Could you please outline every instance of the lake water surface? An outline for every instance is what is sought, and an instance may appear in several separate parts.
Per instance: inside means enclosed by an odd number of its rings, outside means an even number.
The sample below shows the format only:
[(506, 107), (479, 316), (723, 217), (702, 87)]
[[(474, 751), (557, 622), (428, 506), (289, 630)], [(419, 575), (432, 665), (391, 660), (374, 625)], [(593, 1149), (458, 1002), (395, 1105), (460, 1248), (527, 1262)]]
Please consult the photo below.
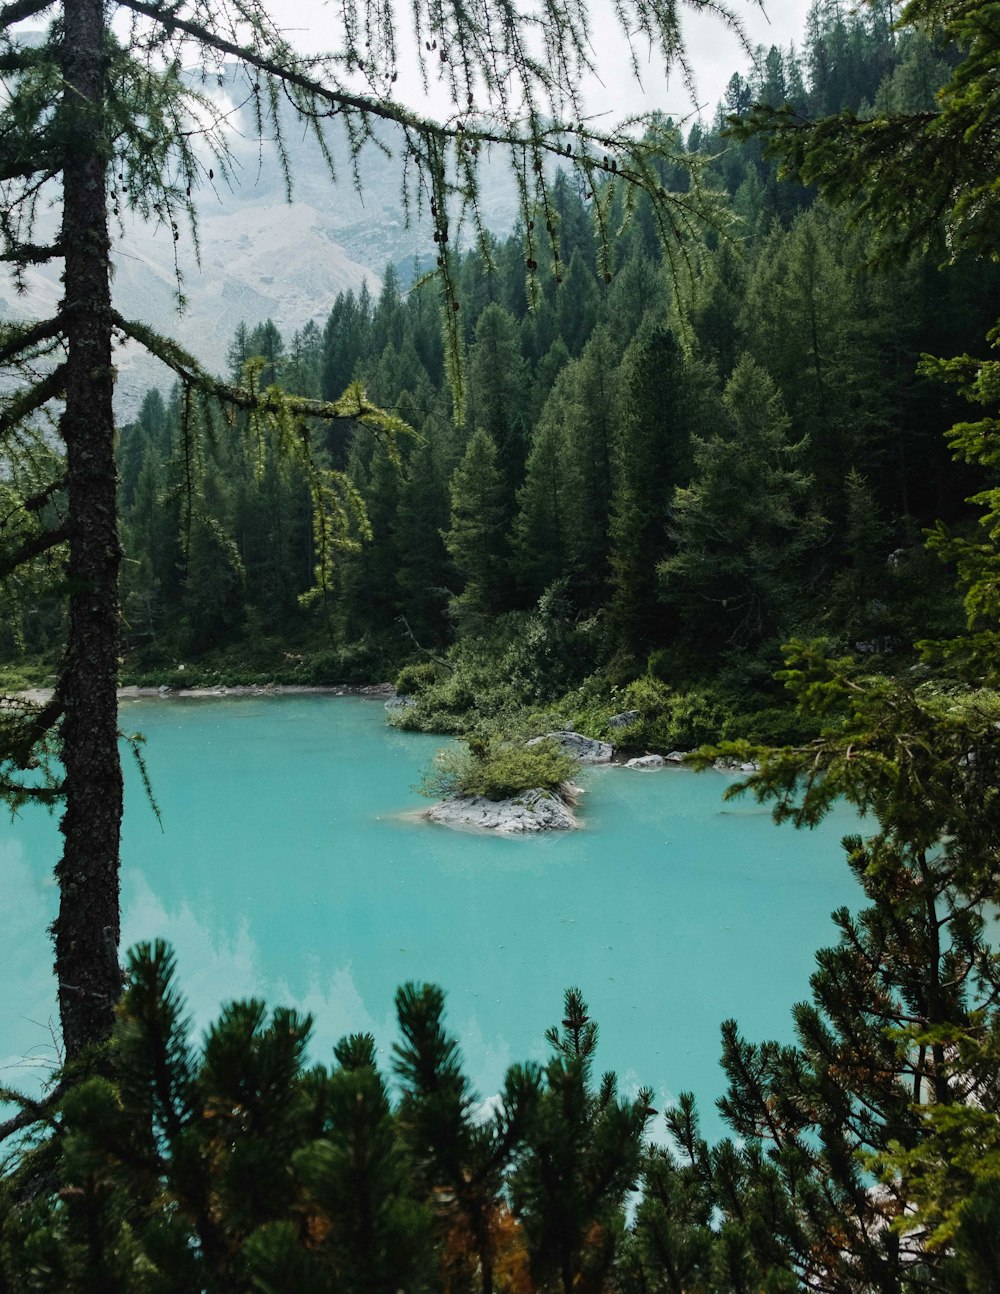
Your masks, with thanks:
[[(205, 1026), (225, 999), (254, 995), (300, 1007), (316, 1016), (313, 1057), (326, 1060), (336, 1039), (349, 1031), (370, 1030), (385, 1054), (394, 1039), (393, 992), (406, 979), (433, 981), (447, 989), (450, 1025), (462, 1040), (468, 1071), (484, 1097), (497, 1090), (509, 1062), (545, 1057), (543, 1030), (561, 1020), (563, 988), (579, 985), (602, 1032), (597, 1068), (617, 1070), (626, 1089), (649, 1084), (660, 1108), (685, 1088), (697, 1091), (708, 1131), (722, 1130), (711, 1104), (724, 1088), (719, 1062), (719, 1022), (732, 1015), (749, 1038), (791, 1038), (790, 1006), (807, 993), (815, 948), (832, 941), (831, 910), (857, 897), (838, 843), (856, 822), (846, 809), (809, 834), (775, 826), (753, 801), (721, 802), (729, 775), (673, 769), (643, 774), (611, 766), (585, 771), (581, 831), (525, 839), (458, 833), (405, 816), (428, 803), (412, 789), (442, 739), (388, 729), (381, 704), (354, 698), (285, 696), (124, 703), (122, 728), (147, 735), (146, 760), (163, 818), (162, 832), (126, 754), (127, 809), (122, 841), (124, 943), (164, 936), (176, 949), (182, 983), (196, 1026)], [(55, 818), (33, 809), (0, 826), (0, 878), (7, 910), (3, 936), (5, 989), (0, 1007), (0, 1083), (31, 1084), (23, 1058), (51, 1059), (50, 1021), (56, 1012), (46, 928), (57, 905), (52, 869), (60, 844)]]

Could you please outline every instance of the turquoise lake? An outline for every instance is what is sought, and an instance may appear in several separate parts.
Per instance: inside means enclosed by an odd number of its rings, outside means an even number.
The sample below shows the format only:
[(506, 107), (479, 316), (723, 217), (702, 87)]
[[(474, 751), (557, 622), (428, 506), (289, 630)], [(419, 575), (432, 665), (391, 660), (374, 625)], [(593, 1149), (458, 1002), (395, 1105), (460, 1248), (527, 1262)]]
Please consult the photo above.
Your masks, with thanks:
[[(436, 982), (447, 990), (450, 1027), (460, 1036), (468, 1071), (484, 1098), (497, 1090), (509, 1062), (545, 1057), (543, 1030), (561, 1020), (563, 989), (579, 985), (602, 1032), (597, 1068), (617, 1070), (626, 1091), (649, 1084), (660, 1109), (685, 1088), (697, 1092), (708, 1131), (722, 1131), (712, 1104), (724, 1088), (718, 1063), (720, 1021), (735, 1016), (748, 1038), (791, 1038), (791, 1005), (806, 995), (816, 949), (834, 940), (830, 911), (857, 898), (838, 842), (857, 822), (845, 809), (808, 834), (773, 825), (767, 810), (746, 799), (722, 803), (730, 775), (674, 769), (642, 773), (611, 767), (585, 770), (580, 831), (526, 839), (458, 833), (413, 818), (427, 803), (412, 789), (442, 739), (387, 728), (381, 704), (356, 698), (285, 696), (125, 702), (121, 726), (147, 736), (146, 759), (164, 823), (161, 831), (126, 753), (127, 807), (122, 845), (123, 942), (163, 936), (173, 944), (194, 1025), (204, 1027), (224, 1000), (254, 995), (306, 1009), (315, 1016), (313, 1058), (327, 1060), (335, 1039), (351, 1031), (371, 1030), (386, 1058), (394, 1038), (393, 990), (408, 979)], [(0, 880), (5, 898), (4, 954), (5, 990), (0, 1008), (0, 1082), (30, 1086), (53, 1055), (49, 1024), (56, 1012), (46, 928), (56, 909), (52, 868), (60, 842), (55, 818), (34, 809), (0, 825)]]

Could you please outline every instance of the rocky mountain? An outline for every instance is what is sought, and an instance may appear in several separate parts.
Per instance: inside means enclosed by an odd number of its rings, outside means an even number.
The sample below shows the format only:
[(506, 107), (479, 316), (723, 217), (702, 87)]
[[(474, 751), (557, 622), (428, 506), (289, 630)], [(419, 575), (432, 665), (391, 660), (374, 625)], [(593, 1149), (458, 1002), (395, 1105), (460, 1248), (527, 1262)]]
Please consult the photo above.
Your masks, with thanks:
[[(398, 265), (403, 283), (409, 281), (415, 258), (425, 263), (433, 247), (429, 223), (415, 202), (408, 222), (402, 201), (403, 169), (391, 136), (365, 146), (358, 160), (359, 186), (354, 177), (348, 143), (334, 121), (326, 134), (336, 170), (333, 181), (316, 140), (293, 121), (287, 122), (284, 143), (292, 179), (291, 203), (274, 139), (257, 139), (242, 72), (233, 64), (210, 92), (227, 114), (228, 175), (208, 178), (209, 158), (205, 164), (206, 182), (197, 197), (198, 255), (184, 230), (176, 243), (169, 227), (156, 228), (126, 215), (114, 239), (114, 293), (117, 309), (178, 340), (213, 371), (224, 371), (228, 347), (239, 322), (252, 326), (271, 318), (287, 338), (312, 318), (322, 325), (339, 291), (358, 290), (365, 279), (375, 294), (387, 263)], [(32, 270), (27, 276), (27, 294), (15, 295), (12, 284), (0, 281), (0, 312), (7, 318), (38, 317), (52, 310), (61, 292), (57, 263)], [(130, 417), (149, 385), (170, 386), (172, 376), (157, 362), (131, 345), (117, 354), (119, 415)], [(516, 193), (505, 165), (488, 158), (483, 169), (483, 208), (493, 229), (508, 231), (516, 217)], [(59, 219), (56, 200), (41, 220), (53, 232)]]

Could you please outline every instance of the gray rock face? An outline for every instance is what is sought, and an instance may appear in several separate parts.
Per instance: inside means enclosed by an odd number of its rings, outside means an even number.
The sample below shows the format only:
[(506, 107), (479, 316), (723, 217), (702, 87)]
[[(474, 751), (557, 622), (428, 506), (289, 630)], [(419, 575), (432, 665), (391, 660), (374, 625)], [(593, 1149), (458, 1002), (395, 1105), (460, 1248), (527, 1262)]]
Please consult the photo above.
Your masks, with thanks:
[(558, 742), (567, 753), (573, 756), (583, 764), (601, 764), (610, 762), (613, 755), (613, 746), (609, 743), (589, 738), (577, 733), (565, 730), (551, 732), (543, 736), (530, 739), (525, 745), (532, 746), (548, 739)]
[(656, 754), (648, 754), (643, 756), (630, 759), (626, 762), (625, 767), (633, 769), (645, 770), (656, 769), (664, 767), (666, 762), (663, 756)]
[(624, 728), (629, 726), (637, 721), (639, 717), (639, 712), (635, 710), (631, 710), (611, 716), (607, 721), (607, 727), (611, 729)]
[(537, 787), (509, 800), (494, 801), (481, 797), (457, 797), (444, 800), (427, 811), (429, 821), (460, 830), (489, 830), (504, 834), (519, 834), (550, 830), (570, 830), (578, 825), (568, 806), (559, 798)]
[(404, 695), (391, 697), (385, 701), (384, 706), (385, 710), (389, 712), (403, 710), (413, 706), (417, 703), (413, 697)]

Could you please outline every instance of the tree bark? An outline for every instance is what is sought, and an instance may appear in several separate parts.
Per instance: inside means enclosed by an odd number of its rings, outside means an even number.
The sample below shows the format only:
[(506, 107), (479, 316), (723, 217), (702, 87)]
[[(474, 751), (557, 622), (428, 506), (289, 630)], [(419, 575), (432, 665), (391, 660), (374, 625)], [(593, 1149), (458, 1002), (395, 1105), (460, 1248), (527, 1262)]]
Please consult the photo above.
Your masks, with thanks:
[(60, 889), (60, 910), (54, 926), (55, 962), (65, 1052), (68, 1060), (109, 1035), (122, 984), (118, 956), (120, 926), (118, 862), (123, 783), (117, 741), (118, 587), (120, 548), (117, 525), (111, 346), (110, 252), (106, 200), (108, 150), (104, 127), (107, 61), (104, 0), (65, 0), (63, 126), (65, 144), (63, 242), (65, 250), (64, 305), (67, 344), (66, 401), (60, 429), (67, 450), (69, 623), (67, 651), (58, 690), (64, 709), (62, 737), (66, 806), (61, 825), (65, 849), (56, 870)]

